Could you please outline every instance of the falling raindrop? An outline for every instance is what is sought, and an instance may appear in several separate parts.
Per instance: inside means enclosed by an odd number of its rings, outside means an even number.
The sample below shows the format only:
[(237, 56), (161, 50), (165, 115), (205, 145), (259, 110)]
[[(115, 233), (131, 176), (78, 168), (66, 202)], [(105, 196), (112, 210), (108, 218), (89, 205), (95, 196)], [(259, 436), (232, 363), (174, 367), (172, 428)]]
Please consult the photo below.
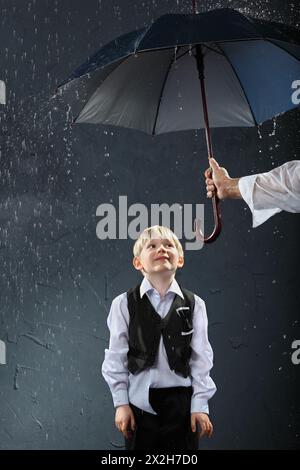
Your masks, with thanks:
[(273, 120), (273, 129), (271, 133), (270, 132), (269, 136), (274, 136), (276, 132), (276, 123), (277, 125), (276, 120), (278, 118), (274, 117)]

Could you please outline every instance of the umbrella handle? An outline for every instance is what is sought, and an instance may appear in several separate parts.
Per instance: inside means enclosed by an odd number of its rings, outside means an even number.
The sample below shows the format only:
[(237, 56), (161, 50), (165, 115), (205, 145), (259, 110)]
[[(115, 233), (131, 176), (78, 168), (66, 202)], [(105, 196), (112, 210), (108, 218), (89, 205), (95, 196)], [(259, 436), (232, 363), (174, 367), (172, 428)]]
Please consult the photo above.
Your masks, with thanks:
[(217, 239), (221, 232), (222, 227), (221, 220), (221, 216), (220, 201), (217, 195), (215, 193), (212, 198), (212, 204), (214, 219), (214, 227), (213, 232), (208, 236), (206, 238), (201, 230), (199, 222), (196, 219), (194, 222), (194, 230), (196, 234), (196, 239), (201, 241), (204, 243), (211, 243)]

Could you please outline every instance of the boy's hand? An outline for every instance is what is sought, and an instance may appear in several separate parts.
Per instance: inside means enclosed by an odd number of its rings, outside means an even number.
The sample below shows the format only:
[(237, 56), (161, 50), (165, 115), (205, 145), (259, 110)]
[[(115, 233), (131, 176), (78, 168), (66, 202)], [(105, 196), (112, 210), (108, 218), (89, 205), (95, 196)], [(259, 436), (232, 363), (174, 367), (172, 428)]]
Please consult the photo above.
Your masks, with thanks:
[(128, 405), (121, 405), (116, 408), (115, 419), (115, 424), (118, 430), (123, 434), (126, 439), (130, 439), (132, 436), (130, 429), (134, 432), (136, 427), (134, 415), (132, 410), (130, 406)]
[(206, 435), (210, 438), (211, 438), (213, 431), (213, 426), (207, 414), (205, 413), (197, 412), (199, 413), (191, 413), (191, 426), (192, 432), (196, 432), (197, 428), (197, 424), (199, 424), (201, 429), (200, 438), (201, 438), (205, 435)]

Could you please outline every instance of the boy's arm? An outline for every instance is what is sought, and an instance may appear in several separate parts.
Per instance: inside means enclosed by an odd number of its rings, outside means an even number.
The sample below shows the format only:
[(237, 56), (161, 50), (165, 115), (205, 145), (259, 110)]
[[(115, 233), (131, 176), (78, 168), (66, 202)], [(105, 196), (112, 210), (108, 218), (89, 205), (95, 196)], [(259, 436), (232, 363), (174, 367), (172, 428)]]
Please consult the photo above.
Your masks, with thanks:
[(209, 414), (208, 401), (214, 394), (216, 390), (216, 387), (210, 375), (210, 370), (213, 365), (213, 352), (210, 344), (208, 340), (207, 328), (208, 324), (207, 319), (206, 309), (204, 301), (195, 295), (195, 305), (193, 317), (193, 326), (194, 330), (191, 342), (191, 347), (192, 351), (190, 360), (191, 374), (193, 393), (191, 403), (191, 413), (201, 412)]
[(129, 314), (127, 304), (127, 296), (125, 292), (113, 300), (107, 321), (108, 327), (110, 331), (110, 336), (109, 349), (105, 349), (105, 358), (102, 367), (102, 374), (108, 385), (112, 395), (114, 406), (115, 408), (121, 405), (125, 405), (129, 403), (128, 394), (128, 379), (129, 373), (127, 367), (127, 353), (129, 348), (128, 343), (128, 336)]

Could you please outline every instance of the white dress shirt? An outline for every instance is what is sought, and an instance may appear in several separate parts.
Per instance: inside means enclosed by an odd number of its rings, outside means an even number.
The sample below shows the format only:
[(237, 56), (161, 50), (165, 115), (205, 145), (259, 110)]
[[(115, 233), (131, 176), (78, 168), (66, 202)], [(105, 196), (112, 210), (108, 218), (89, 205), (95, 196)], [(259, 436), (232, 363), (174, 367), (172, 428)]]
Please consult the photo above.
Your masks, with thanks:
[(275, 214), (283, 210), (294, 213), (300, 212), (300, 160), (295, 160), (286, 163), (268, 172), (244, 177), (240, 178), (238, 185), (241, 194), (243, 198), (248, 205), (252, 213), (253, 219), (253, 227), (257, 227)]
[[(213, 364), (213, 352), (207, 336), (207, 318), (205, 304), (201, 298), (195, 295), (195, 305), (193, 317), (193, 326), (194, 330), (191, 342), (191, 356), (190, 361), (191, 375), (185, 378), (171, 370), (169, 366), (166, 352), (161, 334), (158, 352), (153, 366), (134, 375), (129, 372), (127, 368), (129, 314), (127, 299), (127, 293), (123, 293), (113, 300), (107, 322), (110, 332), (110, 338), (109, 349), (105, 349), (105, 357), (102, 367), (102, 374), (109, 386), (115, 407), (131, 403), (139, 408), (152, 414), (156, 414), (149, 402), (149, 388), (159, 388), (185, 386), (193, 386), (193, 393), (191, 403), (191, 412), (203, 412), (208, 413), (208, 401), (215, 393), (216, 387), (209, 374)], [(140, 285), (140, 296), (147, 295), (156, 312), (163, 318), (167, 315), (176, 294), (184, 298), (181, 290), (175, 278), (163, 299), (158, 292), (145, 277)]]

